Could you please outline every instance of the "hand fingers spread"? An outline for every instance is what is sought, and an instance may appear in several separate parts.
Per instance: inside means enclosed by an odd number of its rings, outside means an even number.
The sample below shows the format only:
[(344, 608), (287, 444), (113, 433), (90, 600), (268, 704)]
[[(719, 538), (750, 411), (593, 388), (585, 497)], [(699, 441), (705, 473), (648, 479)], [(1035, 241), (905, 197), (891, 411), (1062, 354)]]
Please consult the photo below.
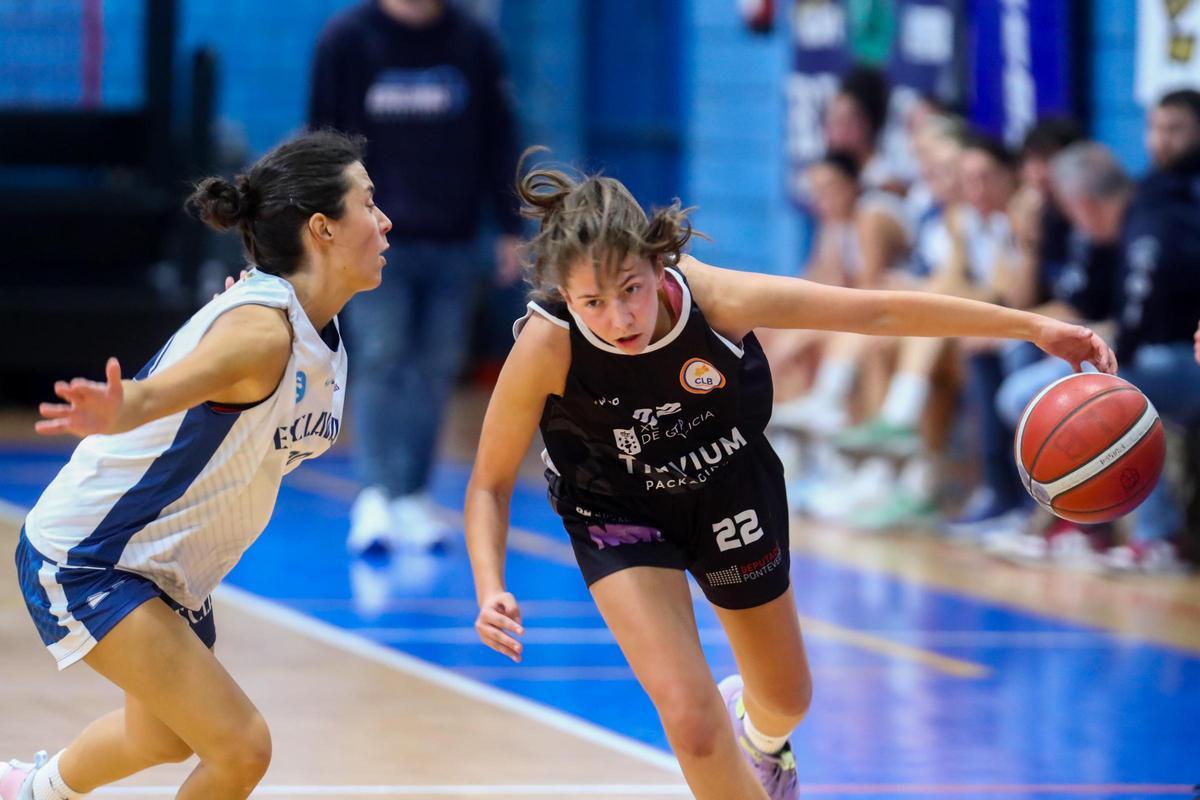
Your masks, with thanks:
[(68, 404), (64, 404), (46, 403), (44, 402), (39, 404), (38, 410), (43, 417), (50, 418), (60, 418), (70, 414), (72, 410), (72, 406)]
[(64, 433), (68, 432), (68, 422), (64, 419), (54, 419), (50, 420), (40, 420), (35, 423), (35, 431), (40, 434), (49, 435)]

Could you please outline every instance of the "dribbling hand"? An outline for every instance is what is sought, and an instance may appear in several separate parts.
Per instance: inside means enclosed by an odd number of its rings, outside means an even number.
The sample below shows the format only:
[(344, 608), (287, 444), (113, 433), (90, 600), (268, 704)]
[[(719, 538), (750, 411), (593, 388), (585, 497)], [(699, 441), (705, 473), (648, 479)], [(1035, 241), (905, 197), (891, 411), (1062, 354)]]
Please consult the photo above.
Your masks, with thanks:
[(61, 381), (55, 382), (54, 391), (66, 403), (40, 403), (39, 412), (45, 419), (35, 422), (35, 432), (45, 435), (68, 433), (82, 437), (113, 432), (124, 398), (120, 364), (116, 358), (109, 358), (106, 365), (106, 382), (97, 382), (77, 377), (69, 382)]
[(483, 601), (475, 623), (476, 630), (482, 642), (494, 650), (519, 663), (523, 647), (511, 634), (518, 636), (524, 634), (519, 607), (513, 595), (506, 591), (492, 594)]
[(1067, 361), (1075, 372), (1080, 372), (1083, 361), (1093, 364), (1098, 371), (1108, 374), (1117, 374), (1117, 358), (1109, 347), (1094, 331), (1082, 326), (1053, 321), (1049, 321), (1033, 343), (1049, 354)]

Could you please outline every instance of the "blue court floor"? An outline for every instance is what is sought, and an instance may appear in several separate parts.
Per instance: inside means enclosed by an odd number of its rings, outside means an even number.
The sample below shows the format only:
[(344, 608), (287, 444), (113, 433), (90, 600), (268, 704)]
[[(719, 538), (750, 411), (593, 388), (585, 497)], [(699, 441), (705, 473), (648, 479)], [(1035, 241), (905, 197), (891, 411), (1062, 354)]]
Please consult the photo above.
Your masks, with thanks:
[[(974, 796), (1021, 798), (1192, 796), (1191, 785), (1200, 781), (1200, 654), (1172, 649), (1045, 616), (1023, 612), (797, 553), (791, 569), (800, 613), (806, 620), (816, 693), (810, 716), (792, 739), (804, 783), (844, 786), (857, 797)], [(520, 485), (515, 498), (508, 584), (522, 605), (527, 632), (525, 662), (517, 666), (480, 644), (472, 628), (476, 610), (465, 549), (460, 542), (443, 555), (352, 561), (344, 549), (348, 507), (355, 490), (347, 459), (336, 453), (302, 467), (287, 480), (273, 523), (228, 579), (229, 583), (377, 642), (574, 715), (664, 750), (667, 746), (653, 708), (642, 693), (597, 612), (571, 560), (569, 547), (539, 484)], [(30, 506), (65, 458), (65, 450), (11, 446), (0, 448), (0, 500)], [(733, 658), (712, 612), (701, 601), (696, 608), (702, 638), (716, 678), (733, 671)], [(433, 494), (446, 509), (460, 510), (468, 467), (451, 464), (439, 467)]]

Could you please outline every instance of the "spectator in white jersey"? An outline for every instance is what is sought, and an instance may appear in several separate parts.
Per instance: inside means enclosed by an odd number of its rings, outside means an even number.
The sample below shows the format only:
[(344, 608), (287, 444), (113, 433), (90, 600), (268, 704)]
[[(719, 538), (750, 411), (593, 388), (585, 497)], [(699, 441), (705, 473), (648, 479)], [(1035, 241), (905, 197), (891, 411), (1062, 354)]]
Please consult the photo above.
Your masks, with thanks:
[(352, 296), (380, 285), (390, 221), (373, 202), (373, 185), (362, 163), (361, 142), (333, 132), (317, 132), (281, 144), (233, 182), (214, 177), (202, 180), (189, 200), (190, 209), (216, 230), (239, 229), (251, 267), (246, 277), (198, 311), (132, 380), (122, 380), (120, 364), (110, 358), (102, 383), (79, 378), (53, 387), (62, 403), (43, 403), (37, 431), (85, 437), (25, 520), (16, 555), (19, 580), (29, 613), (60, 670), (81, 660), (124, 692), (125, 705), (93, 722), (57, 755), (0, 766), (0, 800), (70, 800), (155, 765), (199, 756), (199, 763), (175, 796), (187, 799), (247, 798), (264, 774), (271, 756), (271, 736), (259, 711), (214, 656), (215, 631), (210, 594), (271, 519), (283, 475), (330, 447), (340, 428), (347, 363), (335, 317)]

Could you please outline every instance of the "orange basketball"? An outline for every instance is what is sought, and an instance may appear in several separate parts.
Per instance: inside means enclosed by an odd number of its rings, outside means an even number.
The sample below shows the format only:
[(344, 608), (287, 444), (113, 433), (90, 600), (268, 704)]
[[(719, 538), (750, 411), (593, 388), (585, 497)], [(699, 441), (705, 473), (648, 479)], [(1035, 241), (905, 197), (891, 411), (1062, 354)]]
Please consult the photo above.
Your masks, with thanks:
[(1026, 407), (1015, 434), (1015, 456), (1023, 484), (1038, 503), (1061, 518), (1082, 523), (1098, 523), (1116, 519), (1138, 506), (1155, 486), (1163, 469), (1165, 450), (1163, 426), (1154, 407), (1138, 388), (1119, 377), (1098, 373), (1075, 373), (1045, 387)]

